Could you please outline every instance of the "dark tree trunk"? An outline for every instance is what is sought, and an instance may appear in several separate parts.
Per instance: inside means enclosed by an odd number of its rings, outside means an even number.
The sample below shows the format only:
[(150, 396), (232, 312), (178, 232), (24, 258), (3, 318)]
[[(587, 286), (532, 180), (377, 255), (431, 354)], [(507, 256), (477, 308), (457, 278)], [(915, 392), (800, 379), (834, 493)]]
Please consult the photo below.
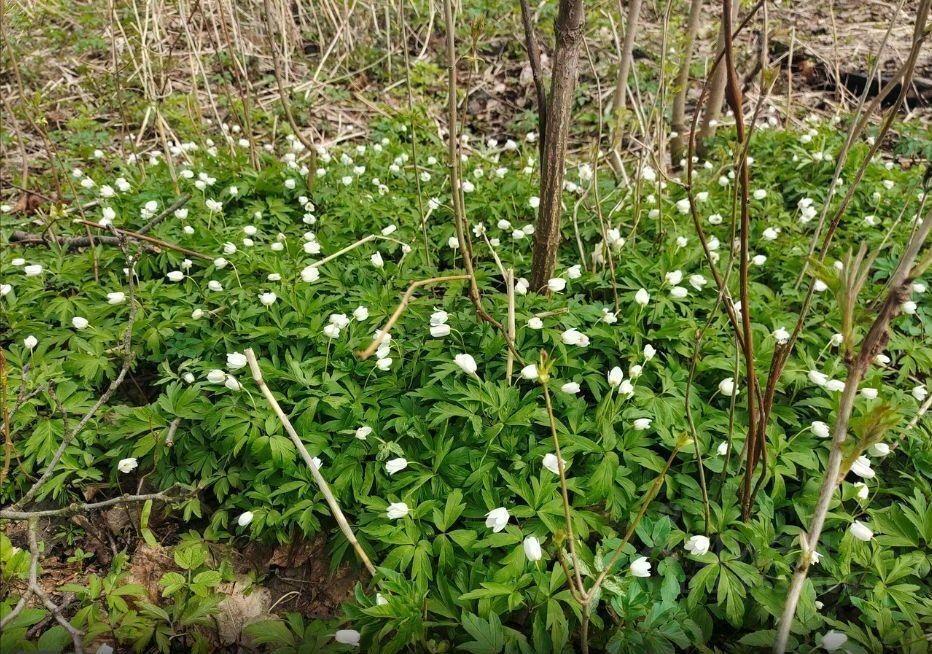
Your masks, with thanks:
[(561, 234), (562, 192), (564, 178), (567, 141), (578, 72), (579, 50), (584, 34), (585, 13), (583, 0), (560, 0), (558, 16), (555, 25), (555, 44), (551, 88), (547, 111), (547, 122), (544, 137), (544, 157), (541, 163), (541, 184), (540, 205), (534, 239), (531, 284), (533, 290), (538, 291), (546, 286), (548, 280), (553, 276)]

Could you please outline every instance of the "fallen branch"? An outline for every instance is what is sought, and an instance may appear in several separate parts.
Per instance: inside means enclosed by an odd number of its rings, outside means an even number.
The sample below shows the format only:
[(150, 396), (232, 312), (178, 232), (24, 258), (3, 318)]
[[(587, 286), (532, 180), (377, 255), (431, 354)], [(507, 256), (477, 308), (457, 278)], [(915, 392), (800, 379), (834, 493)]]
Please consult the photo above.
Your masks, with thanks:
[(138, 234), (145, 234), (162, 222), (170, 215), (171, 215), (178, 209), (184, 206), (190, 199), (190, 194), (184, 194), (173, 203), (153, 218), (136, 232)]
[(395, 310), (388, 320), (370, 344), (367, 349), (358, 353), (358, 357), (363, 360), (368, 359), (376, 350), (388, 334), (403, 312), (410, 302), (415, 290), (421, 287), (439, 283), (464, 280), (470, 279), (470, 275), (452, 275), (443, 277), (434, 277), (413, 282), (409, 286)]
[[(120, 236), (102, 236), (94, 237), (88, 236), (65, 238), (54, 238), (50, 239), (38, 234), (18, 230), (11, 233), (10, 244), (57, 246), (67, 250), (71, 250), (88, 247), (92, 247), (97, 244), (108, 245), (120, 245)], [(142, 241), (152, 246), (178, 251), (188, 255), (208, 260), (213, 260), (211, 256), (159, 239), (147, 235), (140, 230), (139, 232), (118, 228), (114, 228), (118, 235), (131, 239)], [(98, 229), (110, 229), (109, 226), (83, 220), (76, 220), (77, 224)]]
[(372, 577), (376, 575), (376, 569), (355, 536), (327, 482), (323, 477), (289, 419), (280, 406), (269, 388), (266, 384), (254, 352), (251, 347), (244, 351), (253, 379), (277, 416), (310, 470), (316, 484), (323, 495), (342, 533), (352, 546)]

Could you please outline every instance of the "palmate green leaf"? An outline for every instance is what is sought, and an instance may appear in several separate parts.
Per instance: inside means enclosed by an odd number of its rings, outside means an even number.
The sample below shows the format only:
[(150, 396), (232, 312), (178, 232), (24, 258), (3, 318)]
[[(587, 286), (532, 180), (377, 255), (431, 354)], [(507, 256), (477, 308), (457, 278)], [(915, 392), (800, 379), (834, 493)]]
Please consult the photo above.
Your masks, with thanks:
[(462, 623), (464, 628), (474, 640), (459, 645), (459, 649), (476, 654), (497, 654), (504, 649), (504, 635), (501, 622), (495, 614), (490, 614), (487, 621), (471, 613), (464, 613)]

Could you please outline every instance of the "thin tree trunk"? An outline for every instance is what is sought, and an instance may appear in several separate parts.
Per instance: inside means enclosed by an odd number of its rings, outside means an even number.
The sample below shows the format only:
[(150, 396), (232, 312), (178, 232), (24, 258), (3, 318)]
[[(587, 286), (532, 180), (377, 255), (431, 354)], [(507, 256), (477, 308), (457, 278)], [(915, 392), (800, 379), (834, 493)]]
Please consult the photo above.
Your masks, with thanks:
[(683, 45), (683, 59), (675, 83), (675, 93), (672, 114), (672, 129), (676, 133), (671, 142), (671, 159), (673, 166), (677, 167), (685, 152), (685, 137), (687, 129), (686, 118), (686, 104), (689, 81), (689, 75), (696, 35), (699, 27), (703, 0), (692, 0), (687, 21), (685, 41)]
[(558, 15), (555, 25), (555, 45), (551, 89), (547, 112), (544, 159), (541, 163), (541, 201), (534, 238), (531, 283), (533, 290), (539, 290), (545, 287), (555, 268), (560, 237), (563, 187), (567, 141), (578, 72), (579, 49), (583, 36), (585, 13), (583, 0), (560, 0)]
[(783, 654), (786, 649), (792, 624), (812, 559), (812, 553), (816, 550), (828, 511), (837, 486), (842, 465), (842, 447), (846, 441), (849, 421), (859, 385), (875, 356), (883, 350), (889, 338), (888, 328), (891, 321), (900, 311), (902, 304), (909, 296), (909, 288), (914, 278), (922, 274), (924, 261), (913, 267), (920, 250), (932, 230), (932, 211), (926, 216), (910, 241), (890, 282), (887, 296), (849, 369), (834, 430), (828, 464), (818, 500), (807, 531), (801, 535), (802, 550), (788, 590), (773, 649), (774, 654)]
[[(705, 142), (714, 135), (717, 122), (720, 117), (725, 95), (727, 78), (725, 66), (720, 65), (717, 69), (710, 85), (708, 100), (705, 105), (700, 129), (697, 139), (697, 148), (699, 156), (702, 157), (706, 149)], [(722, 27), (720, 28), (715, 50), (717, 56), (721, 56), (725, 47), (725, 21), (722, 21)], [(738, 3), (734, 3), (732, 15), (732, 21), (737, 18)]]
[[(637, 33), (642, 0), (631, 0), (628, 11), (627, 22), (619, 67), (616, 80), (616, 86), (613, 98), (612, 111), (610, 161), (617, 179), (620, 175), (622, 164), (619, 152), (621, 146), (623, 113), (626, 107), (627, 91), (627, 81), (632, 62), (634, 42)], [(619, 12), (622, 4), (619, 0)]]
[(540, 135), (539, 142), (539, 154), (542, 167), (544, 162), (546, 125), (547, 121), (546, 111), (547, 99), (546, 89), (544, 83), (539, 48), (533, 22), (533, 17), (527, 0), (520, 0), (520, 5), (525, 36), (525, 44), (536, 92), (538, 112), (538, 127)]

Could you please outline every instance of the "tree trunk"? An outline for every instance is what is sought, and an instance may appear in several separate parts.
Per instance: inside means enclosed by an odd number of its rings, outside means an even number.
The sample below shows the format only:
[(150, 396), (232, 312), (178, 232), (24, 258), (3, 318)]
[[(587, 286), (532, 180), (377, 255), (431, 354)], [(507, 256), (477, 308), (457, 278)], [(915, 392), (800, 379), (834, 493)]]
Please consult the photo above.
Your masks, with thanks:
[(675, 94), (672, 113), (672, 128), (676, 133), (671, 142), (671, 160), (674, 167), (679, 167), (679, 162), (686, 150), (685, 141), (687, 128), (685, 114), (690, 68), (696, 35), (698, 31), (703, 0), (691, 0), (690, 8), (687, 23), (685, 41), (683, 45), (683, 59), (675, 83)]
[[(705, 151), (705, 142), (714, 135), (717, 121), (720, 117), (726, 89), (726, 67), (723, 61), (716, 69), (715, 74), (710, 83), (708, 95), (697, 140), (697, 151), (701, 158)], [(724, 29), (725, 21), (723, 21), (719, 32), (715, 50), (716, 56), (720, 56), (725, 46), (725, 34)], [(738, 5), (736, 1), (732, 13), (732, 22), (737, 19)]]
[[(627, 99), (627, 81), (632, 61), (634, 42), (638, 27), (642, 0), (631, 0), (628, 11), (627, 21), (612, 106), (611, 147), (610, 162), (617, 178), (621, 176), (621, 161), (619, 151), (621, 146), (622, 132), (622, 121)], [(622, 4), (619, 0), (619, 11)]]
[(547, 122), (545, 136), (544, 159), (541, 163), (541, 186), (539, 214), (534, 236), (531, 283), (533, 290), (539, 290), (545, 287), (555, 268), (560, 236), (562, 205), (562, 190), (564, 178), (567, 141), (578, 70), (579, 50), (584, 34), (585, 13), (583, 0), (560, 0), (558, 16), (555, 25), (555, 44), (551, 88), (547, 111)]

